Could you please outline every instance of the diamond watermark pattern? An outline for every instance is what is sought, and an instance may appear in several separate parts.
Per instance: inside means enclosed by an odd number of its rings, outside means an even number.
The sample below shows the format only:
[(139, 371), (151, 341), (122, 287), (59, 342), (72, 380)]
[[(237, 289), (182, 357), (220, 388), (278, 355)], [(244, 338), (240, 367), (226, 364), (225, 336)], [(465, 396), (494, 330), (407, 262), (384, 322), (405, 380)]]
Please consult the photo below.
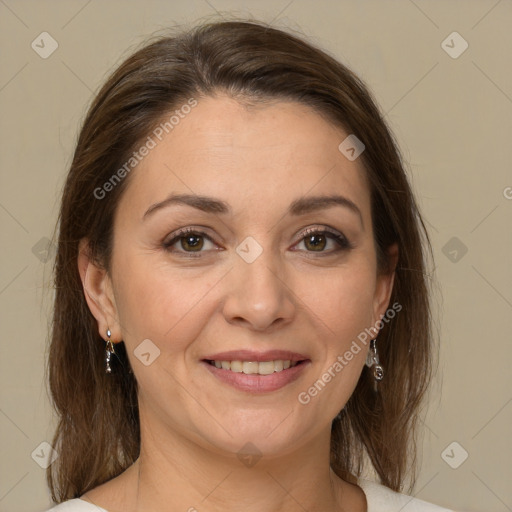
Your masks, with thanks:
[(365, 149), (365, 145), (358, 137), (352, 134), (346, 138), (342, 141), (338, 147), (339, 150), (348, 160), (353, 161), (357, 159), (361, 155)]
[(261, 451), (252, 443), (248, 441), (241, 449), (237, 454), (238, 459), (243, 463), (246, 467), (251, 468), (256, 465), (259, 460), (261, 459), (262, 455)]
[(464, 256), (468, 251), (467, 247), (458, 237), (454, 236), (442, 247), (442, 251), (448, 259), (454, 263), (458, 263)]
[(246, 238), (237, 246), (236, 251), (242, 259), (248, 263), (254, 262), (262, 253), (263, 249), (253, 237), (250, 236)]
[(468, 43), (458, 32), (454, 31), (445, 38), (441, 44), (442, 49), (453, 59), (459, 58), (467, 49), (469, 45)]
[(32, 459), (43, 469), (47, 469), (58, 457), (58, 454), (48, 442), (44, 441), (37, 446), (31, 454)]
[(441, 457), (452, 469), (456, 469), (462, 465), (469, 456), (468, 452), (457, 442), (453, 441), (441, 452)]
[(54, 244), (46, 237), (42, 237), (32, 248), (32, 252), (40, 261), (44, 263), (48, 262), (52, 258), (53, 258), (56, 252), (56, 248)]
[(134, 355), (146, 366), (151, 365), (160, 355), (160, 350), (150, 339), (146, 339), (136, 347), (134, 351)]
[(58, 47), (59, 46), (56, 40), (47, 32), (42, 32), (32, 41), (31, 46), (32, 48), (41, 58), (46, 59), (51, 56)]

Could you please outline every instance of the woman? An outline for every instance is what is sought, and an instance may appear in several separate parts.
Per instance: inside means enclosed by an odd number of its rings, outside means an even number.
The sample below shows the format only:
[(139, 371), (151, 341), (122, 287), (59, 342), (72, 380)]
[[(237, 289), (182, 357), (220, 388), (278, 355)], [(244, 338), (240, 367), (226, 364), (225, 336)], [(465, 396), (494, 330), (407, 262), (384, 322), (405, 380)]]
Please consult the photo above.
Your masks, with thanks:
[[(60, 420), (53, 444), (59, 455), (46, 474), (57, 511), (306, 510), (337, 511), (446, 510), (400, 494), (407, 478), (414, 484), (415, 430), (419, 406), (431, 378), (433, 347), (425, 259), (430, 253), (429, 240), (409, 186), (396, 145), (366, 87), (351, 71), (323, 52), (290, 34), (252, 22), (224, 22), (205, 25), (177, 36), (157, 39), (127, 59), (111, 76), (93, 102), (83, 125), (63, 195), (59, 221), (55, 308), (49, 360), (50, 388)], [(364, 468), (374, 470), (380, 483), (360, 478)]]

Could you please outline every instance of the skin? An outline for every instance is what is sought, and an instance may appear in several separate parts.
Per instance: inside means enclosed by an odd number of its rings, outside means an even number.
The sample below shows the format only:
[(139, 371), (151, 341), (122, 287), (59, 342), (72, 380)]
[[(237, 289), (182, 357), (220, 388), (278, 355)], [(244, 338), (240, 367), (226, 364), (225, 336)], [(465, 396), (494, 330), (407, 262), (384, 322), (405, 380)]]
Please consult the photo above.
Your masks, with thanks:
[[(142, 442), (140, 458), (121, 475), (87, 493), (83, 498), (110, 511), (194, 510), (296, 511), (366, 511), (366, 499), (361, 489), (338, 478), (329, 467), (330, 425), (355, 388), (365, 362), (367, 345), (305, 406), (297, 400), (348, 349), (359, 333), (376, 324), (388, 307), (395, 273), (378, 274), (372, 228), (369, 189), (360, 160), (349, 161), (337, 148), (347, 134), (306, 106), (292, 102), (276, 101), (249, 108), (223, 95), (200, 99), (198, 104), (145, 158), (133, 172), (116, 212), (111, 275), (88, 259), (86, 239), (82, 244), (78, 263), (86, 297), (102, 338), (109, 327), (114, 342), (124, 341), (138, 385)], [(215, 378), (200, 362), (207, 354), (238, 349), (264, 351), (277, 348), (306, 354), (310, 360), (298, 379), (276, 391), (258, 394), (237, 390)], [(171, 192), (213, 196), (230, 204), (232, 214), (207, 213), (183, 204), (160, 209), (142, 220), (149, 207), (165, 199)], [(336, 194), (349, 198), (360, 210), (360, 216), (345, 206), (328, 207), (296, 217), (285, 214), (290, 202), (304, 196)], [(162, 246), (179, 227), (201, 227), (213, 241), (199, 237), (204, 245), (198, 258), (186, 257), (190, 247), (178, 240), (170, 251)], [(302, 231), (311, 227), (320, 231), (327, 226), (346, 236), (353, 247), (339, 251), (335, 239), (320, 237), (320, 252), (307, 242)], [(147, 367), (134, 356), (134, 350), (146, 338), (159, 348), (161, 354)], [(250, 264), (237, 254), (236, 247), (250, 235), (264, 251)], [(236, 455), (250, 441), (262, 456), (253, 467), (246, 467)], [(390, 253), (396, 263), (396, 247)]]

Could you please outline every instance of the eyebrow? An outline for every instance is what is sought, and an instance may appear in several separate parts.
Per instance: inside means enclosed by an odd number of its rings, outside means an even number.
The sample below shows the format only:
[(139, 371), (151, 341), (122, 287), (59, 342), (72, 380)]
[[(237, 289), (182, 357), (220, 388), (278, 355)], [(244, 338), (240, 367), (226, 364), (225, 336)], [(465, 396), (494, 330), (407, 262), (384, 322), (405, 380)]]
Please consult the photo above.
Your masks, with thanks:
[[(232, 213), (231, 207), (224, 201), (208, 196), (189, 194), (172, 194), (160, 202), (150, 206), (143, 216), (143, 220), (145, 220), (157, 211), (170, 206), (177, 205), (186, 205), (197, 209), (207, 213), (222, 214), (226, 215)], [(294, 216), (298, 216), (337, 206), (345, 207), (357, 214), (364, 229), (364, 225), (361, 211), (353, 201), (341, 195), (322, 195), (303, 197), (295, 200), (290, 204), (287, 214)]]

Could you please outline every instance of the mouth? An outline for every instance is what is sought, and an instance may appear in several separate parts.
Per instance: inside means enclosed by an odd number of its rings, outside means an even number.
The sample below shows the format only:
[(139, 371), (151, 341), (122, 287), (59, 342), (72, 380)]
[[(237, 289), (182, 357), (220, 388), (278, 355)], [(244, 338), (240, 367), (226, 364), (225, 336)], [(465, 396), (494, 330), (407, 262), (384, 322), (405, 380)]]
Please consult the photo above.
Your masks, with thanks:
[(207, 363), (219, 369), (222, 369), (237, 373), (243, 373), (247, 375), (253, 374), (264, 375), (270, 375), (276, 372), (281, 372), (305, 362), (305, 360), (297, 361), (285, 360), (255, 361), (245, 361), (237, 360), (231, 361), (221, 360), (206, 360)]
[(224, 383), (243, 391), (255, 393), (274, 391), (281, 388), (297, 379), (311, 362), (306, 356), (292, 352), (275, 350), (262, 353), (247, 351), (233, 351), (209, 356), (201, 361), (212, 375)]

